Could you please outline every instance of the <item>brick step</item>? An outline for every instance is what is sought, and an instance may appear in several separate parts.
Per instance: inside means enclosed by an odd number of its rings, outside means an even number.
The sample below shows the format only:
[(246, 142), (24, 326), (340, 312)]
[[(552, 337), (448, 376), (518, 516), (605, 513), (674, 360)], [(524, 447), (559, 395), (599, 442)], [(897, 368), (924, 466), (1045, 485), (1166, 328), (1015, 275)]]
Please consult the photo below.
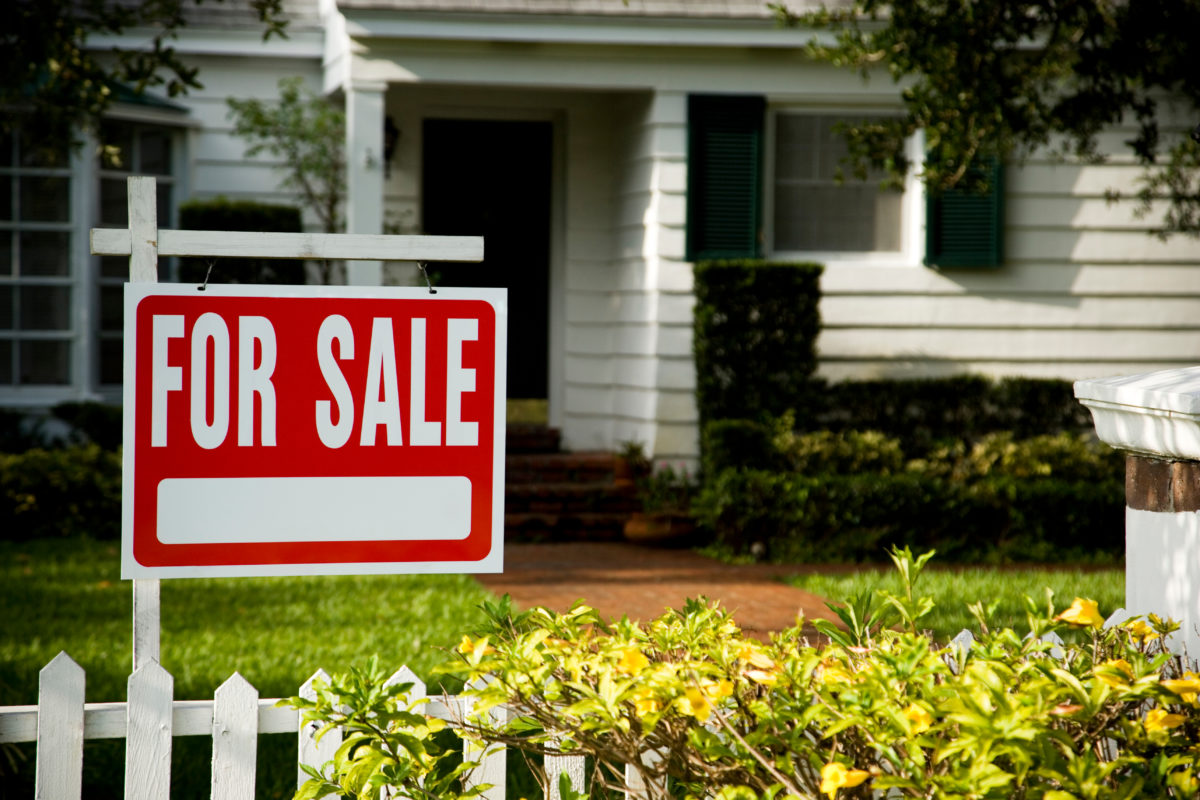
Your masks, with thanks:
[(509, 423), (506, 427), (506, 453), (555, 453), (559, 451), (561, 446), (561, 432), (557, 429), (534, 423)]
[(525, 453), (508, 455), (506, 459), (506, 484), (583, 482), (587, 483), (612, 482), (615, 458), (611, 452), (574, 452), (570, 453)]
[(561, 514), (550, 514), (527, 512), (505, 513), (505, 541), (518, 542), (593, 542), (618, 541), (623, 538), (624, 524), (629, 515), (625, 513), (585, 512)]
[(632, 488), (619, 487), (610, 482), (596, 483), (551, 483), (507, 484), (506, 489), (506, 509), (513, 512), (556, 513), (612, 512), (627, 514), (638, 509), (638, 502)]

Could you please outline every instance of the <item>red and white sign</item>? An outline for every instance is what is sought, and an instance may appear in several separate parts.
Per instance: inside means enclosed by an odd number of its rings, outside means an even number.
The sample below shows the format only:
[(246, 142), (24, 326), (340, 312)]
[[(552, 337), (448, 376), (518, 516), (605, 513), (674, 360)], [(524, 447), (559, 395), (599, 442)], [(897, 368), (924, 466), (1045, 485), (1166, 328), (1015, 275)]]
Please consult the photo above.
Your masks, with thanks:
[(125, 287), (123, 578), (501, 571), (503, 551), (503, 479), (507, 302), (505, 290), (440, 288), (435, 296), (418, 288), (223, 286), (129, 283)]

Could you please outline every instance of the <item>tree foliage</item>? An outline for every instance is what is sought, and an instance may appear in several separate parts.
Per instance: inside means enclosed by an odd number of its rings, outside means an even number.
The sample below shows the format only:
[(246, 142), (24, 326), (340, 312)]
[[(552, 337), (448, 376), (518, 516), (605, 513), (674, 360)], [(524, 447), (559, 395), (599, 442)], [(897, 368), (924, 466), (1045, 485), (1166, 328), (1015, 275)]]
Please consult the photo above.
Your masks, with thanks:
[(282, 187), (297, 192), (317, 216), (326, 232), (338, 232), (341, 227), (341, 206), (345, 191), (345, 113), (328, 101), (303, 89), (301, 79), (296, 77), (279, 80), (279, 102), (267, 103), (254, 99), (242, 100), (231, 98), (227, 100), (234, 122), (234, 132), (250, 142), (245, 155), (253, 157), (264, 153), (281, 160), (285, 174), (281, 182)]
[(1093, 162), (1103, 160), (1097, 134), (1116, 123), (1134, 123), (1136, 132), (1126, 145), (1145, 170), (1139, 194), (1140, 212), (1147, 213), (1156, 199), (1169, 200), (1162, 232), (1181, 231), (1200, 236), (1200, 144), (1163, 124), (1164, 112), (1178, 103), (1200, 123), (1200, 75), (1190, 57), (1195, 31), (1200, 30), (1199, 0), (1143, 0), (1134, 4), (1117, 0), (916, 0), (894, 4), (880, 0), (859, 0), (816, 11), (793, 12), (785, 2), (770, 4), (783, 23), (812, 27), (817, 32), (809, 47), (812, 56), (837, 66), (857, 70), (866, 78), (885, 72), (900, 86), (903, 114), (843, 128), (850, 147), (850, 167), (861, 177), (868, 167), (884, 168), (897, 178), (907, 169), (903, 141), (923, 130), (928, 153), (922, 176), (930, 190), (939, 191), (976, 182), (974, 166), (991, 159), (1022, 160), (1038, 149)]
[[(172, 44), (185, 24), (188, 6), (201, 4), (204, 0), (17, 0), (6, 6), (5, 24), (0, 27), (0, 44), (5, 54), (0, 63), (0, 131), (10, 133), (19, 123), (27, 140), (57, 150), (68, 142), (77, 142), (76, 132), (81, 129), (93, 129), (113, 100), (116, 86), (123, 83), (137, 93), (160, 86), (172, 98), (200, 86), (196, 68), (185, 63)], [(264, 38), (286, 35), (280, 0), (247, 0), (264, 28)], [(151, 30), (146, 48), (115, 46), (103, 49), (89, 49), (89, 37), (116, 36), (133, 29)]]

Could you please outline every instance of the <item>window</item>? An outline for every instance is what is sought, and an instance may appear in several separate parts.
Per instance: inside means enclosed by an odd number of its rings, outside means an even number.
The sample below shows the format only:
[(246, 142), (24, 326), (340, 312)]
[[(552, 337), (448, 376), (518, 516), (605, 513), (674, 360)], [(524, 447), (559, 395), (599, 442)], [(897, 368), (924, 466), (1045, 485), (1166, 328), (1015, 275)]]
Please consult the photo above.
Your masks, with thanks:
[(0, 387), (68, 384), (72, 381), (73, 300), (72, 249), (73, 225), (71, 196), (72, 180), (68, 151), (40, 146), (18, 134), (0, 136)]
[(898, 189), (881, 189), (881, 182), (886, 176), (881, 170), (861, 180), (848, 175), (839, 181), (839, 168), (848, 151), (845, 141), (837, 131), (838, 123), (865, 120), (870, 116), (832, 113), (807, 113), (780, 111), (774, 115), (772, 160), (771, 207), (771, 250), (777, 253), (890, 254), (899, 255), (905, 248), (906, 192)]
[(166, 227), (172, 219), (173, 167), (179, 147), (178, 127), (115, 119), (104, 122), (98, 142), (119, 149), (119, 158), (98, 157), (95, 137), (78, 149), (44, 147), (18, 131), (0, 137), (0, 402), (42, 405), (82, 397), (104, 396), (115, 400), (122, 375), (123, 284), (128, 274), (128, 258), (90, 258), (87, 254), (88, 230), (95, 226), (127, 226), (126, 176), (137, 174), (155, 175), (159, 183), (159, 219)]
[[(128, 227), (127, 178), (133, 175), (151, 175), (155, 177), (158, 195), (157, 212), (159, 224), (167, 228), (172, 219), (174, 128), (120, 120), (108, 120), (101, 128), (102, 150), (97, 160), (99, 204), (96, 225), (100, 227)], [(123, 383), (123, 285), (128, 278), (129, 262), (127, 257), (99, 257), (98, 313), (94, 317), (98, 368), (97, 379), (100, 386), (112, 387)], [(109, 148), (116, 148), (117, 157), (111, 157)]]

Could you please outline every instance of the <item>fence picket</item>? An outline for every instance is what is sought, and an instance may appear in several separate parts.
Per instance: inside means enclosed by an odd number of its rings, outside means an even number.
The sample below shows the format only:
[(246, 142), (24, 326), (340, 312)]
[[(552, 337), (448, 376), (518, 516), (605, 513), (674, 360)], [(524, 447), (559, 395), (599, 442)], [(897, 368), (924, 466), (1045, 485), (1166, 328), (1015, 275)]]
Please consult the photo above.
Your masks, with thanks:
[[(650, 794), (642, 772), (637, 765), (628, 762), (625, 766), (624, 776), (625, 780), (625, 793), (627, 800), (648, 800)], [(641, 761), (643, 765), (652, 766), (661, 761), (661, 755), (656, 751), (647, 751), (642, 754)]]
[(64, 652), (60, 653), (39, 672), (39, 689), (35, 794), (37, 800), (80, 800), (82, 788), (82, 768), (84, 727), (85, 671)]
[(156, 661), (151, 661), (134, 672), (128, 680), (125, 793), (126, 800), (165, 800), (169, 799), (173, 712), (173, 677)]
[[(507, 753), (504, 745), (494, 745), (484, 750), (481, 745), (464, 739), (463, 756), (465, 760), (480, 760), (479, 766), (467, 773), (464, 779), (467, 786), (491, 785), (480, 794), (486, 800), (505, 800), (506, 770)], [(461, 713), (464, 719), (470, 715), (474, 704), (472, 698), (462, 698)], [(490, 712), (495, 719), (510, 712), (504, 708), (495, 708)], [(468, 688), (483, 688), (479, 682), (468, 684)]]
[(253, 800), (255, 793), (256, 763), (258, 736), (258, 691), (242, 676), (236, 672), (215, 691), (214, 698), (212, 733), (213, 744), (212, 767), (212, 800)]
[[(298, 787), (310, 778), (301, 767), (307, 765), (320, 770), (324, 764), (332, 759), (342, 741), (341, 730), (330, 730), (318, 742), (315, 737), (321, 726), (316, 722), (304, 722), (302, 716), (298, 724), (298, 769), (297, 773)], [(318, 669), (310, 678), (301, 685), (298, 695), (304, 699), (315, 700), (317, 696), (312, 684), (317, 680), (328, 682), (331, 676), (322, 669)]]
[(410, 702), (427, 698), (427, 686), (406, 664), (392, 674), (385, 682), (385, 687), (390, 687), (398, 684), (411, 683), (412, 687), (406, 695)]
[(552, 756), (546, 755), (544, 759), (544, 768), (547, 778), (547, 800), (563, 800), (560, 788), (560, 776), (565, 775), (569, 778), (570, 785), (575, 792), (583, 792), (585, 785), (585, 758), (581, 756)]

